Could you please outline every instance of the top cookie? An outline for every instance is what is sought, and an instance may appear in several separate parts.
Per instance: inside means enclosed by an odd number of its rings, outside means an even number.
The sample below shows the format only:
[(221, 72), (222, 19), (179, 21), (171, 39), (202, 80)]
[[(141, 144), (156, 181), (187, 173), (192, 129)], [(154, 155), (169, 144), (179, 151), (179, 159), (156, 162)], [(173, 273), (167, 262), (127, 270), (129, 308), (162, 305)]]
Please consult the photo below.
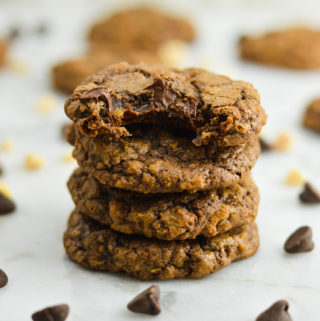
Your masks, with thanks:
[(227, 77), (218, 75), (199, 69), (194, 69), (177, 70), (159, 66), (141, 65), (129, 65), (125, 63), (110, 66), (98, 73), (86, 79), (65, 102), (65, 111), (69, 118), (75, 122), (77, 126), (84, 135), (94, 137), (100, 134), (118, 136), (130, 136), (127, 125), (135, 123), (151, 123), (182, 128), (193, 133), (193, 143), (198, 146), (212, 143), (222, 146), (233, 146), (242, 144), (251, 138), (257, 136), (266, 120), (266, 115), (260, 104), (259, 95), (252, 85), (243, 81), (234, 81)]
[(294, 28), (277, 32), (268, 33), (264, 35), (256, 37), (242, 37), (239, 45), (241, 58), (259, 63), (294, 69), (316, 69), (320, 68), (320, 32), (313, 30), (301, 28)]
[(164, 43), (171, 40), (179, 40), (189, 42), (193, 40), (195, 36), (195, 32), (191, 24), (185, 20), (168, 16), (160, 12), (147, 8), (137, 8), (119, 12), (108, 18), (108, 19), (97, 24), (92, 27), (89, 33), (89, 40), (92, 42), (116, 43), (122, 47), (130, 49), (156, 50)]

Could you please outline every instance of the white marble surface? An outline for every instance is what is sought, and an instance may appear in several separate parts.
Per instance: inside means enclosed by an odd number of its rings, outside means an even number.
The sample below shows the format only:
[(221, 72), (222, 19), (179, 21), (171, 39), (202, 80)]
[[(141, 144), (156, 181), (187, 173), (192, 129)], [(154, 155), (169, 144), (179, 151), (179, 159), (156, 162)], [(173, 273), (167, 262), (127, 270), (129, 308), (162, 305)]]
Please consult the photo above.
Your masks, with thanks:
[[(267, 29), (273, 26), (286, 25), (296, 22), (319, 25), (320, 7), (317, 1), (211, 1), (196, 2), (175, 1), (173, 11), (189, 14), (197, 26), (200, 37), (191, 50), (188, 64), (195, 65), (210, 59), (211, 69), (253, 82), (261, 94), (263, 105), (270, 116), (265, 131), (266, 138), (273, 139), (282, 129), (290, 130), (294, 135), (294, 147), (289, 153), (272, 153), (261, 156), (254, 170), (254, 176), (261, 192), (261, 203), (258, 221), (262, 244), (257, 255), (248, 260), (234, 264), (215, 274), (200, 280), (181, 280), (160, 282), (162, 313), (156, 320), (185, 320), (250, 321), (277, 299), (286, 299), (291, 303), (290, 311), (294, 320), (312, 321), (319, 320), (320, 308), (319, 248), (320, 244), (320, 206), (302, 206), (298, 201), (299, 188), (285, 186), (282, 181), (291, 168), (298, 168), (320, 189), (320, 137), (306, 131), (300, 127), (301, 115), (306, 103), (320, 92), (320, 72), (298, 72), (270, 69), (243, 63), (237, 60), (235, 48), (238, 36), (244, 32)], [(91, 21), (120, 2), (118, 1), (0, 1), (0, 34), (16, 23), (30, 29), (39, 20), (47, 20), (51, 29), (47, 36), (24, 36), (12, 46), (11, 56), (27, 62), (31, 72), (23, 76), (4, 69), (0, 73), (0, 141), (11, 137), (16, 143), (16, 149), (10, 154), (0, 154), (0, 161), (6, 169), (3, 178), (13, 191), (18, 208), (13, 215), (0, 217), (0, 266), (9, 276), (9, 285), (0, 290), (0, 320), (16, 321), (29, 320), (32, 312), (49, 305), (65, 302), (71, 306), (70, 321), (135, 320), (152, 318), (147, 316), (132, 314), (124, 307), (133, 296), (151, 284), (112, 274), (91, 272), (69, 261), (62, 246), (62, 236), (68, 215), (73, 206), (65, 184), (74, 166), (61, 162), (61, 157), (71, 149), (60, 137), (60, 128), (66, 119), (63, 112), (64, 96), (58, 96), (59, 106), (49, 115), (40, 116), (33, 111), (38, 98), (51, 91), (49, 77), (50, 65), (61, 58), (84, 50), (83, 32)], [(315, 246), (314, 252), (292, 256), (283, 253), (283, 244), (287, 236), (296, 228), (305, 224), (313, 226)], [(48, 160), (47, 166), (36, 172), (28, 172), (23, 169), (23, 159), (26, 152), (40, 153)], [(169, 7), (169, 1), (164, 1), (163, 6)]]

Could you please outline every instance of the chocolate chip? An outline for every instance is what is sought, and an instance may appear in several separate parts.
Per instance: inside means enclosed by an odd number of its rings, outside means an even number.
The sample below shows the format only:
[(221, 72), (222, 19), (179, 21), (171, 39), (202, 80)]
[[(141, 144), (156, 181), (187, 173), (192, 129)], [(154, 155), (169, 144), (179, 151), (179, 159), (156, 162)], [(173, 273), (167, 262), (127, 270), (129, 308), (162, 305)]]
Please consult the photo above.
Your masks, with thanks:
[(49, 28), (48, 27), (45, 23), (42, 23), (38, 25), (35, 31), (40, 34), (44, 34), (48, 32)]
[(99, 87), (91, 90), (82, 96), (80, 99), (81, 102), (85, 102), (92, 99), (98, 100), (99, 99), (105, 102), (110, 112), (111, 110), (112, 112), (112, 100), (109, 93), (107, 92), (107, 88), (103, 87)]
[(286, 252), (291, 253), (296, 253), (305, 252), (313, 250), (314, 246), (314, 244), (312, 240), (312, 229), (308, 226), (303, 226), (298, 229), (289, 237), (285, 243), (284, 248)]
[(160, 304), (159, 306), (160, 291), (159, 287), (157, 285), (153, 285), (150, 287), (142, 292), (129, 302), (127, 306), (128, 309), (133, 312), (142, 313), (153, 315), (158, 315), (161, 311)]
[(313, 204), (320, 203), (320, 194), (315, 190), (313, 186), (308, 183), (307, 182), (304, 186), (304, 190), (302, 192), (299, 196), (300, 201), (304, 203)]
[(7, 214), (13, 212), (15, 209), (15, 205), (12, 200), (11, 200), (4, 195), (0, 192), (0, 215), (5, 214)]
[(8, 278), (6, 274), (3, 270), (0, 269), (0, 288), (2, 288), (6, 286), (8, 282)]
[(289, 306), (288, 302), (284, 300), (280, 300), (275, 303), (269, 308), (258, 316), (256, 320), (257, 321), (292, 321), (292, 319), (288, 311)]
[(69, 306), (65, 304), (55, 306), (46, 308), (33, 314), (31, 318), (35, 321), (65, 321), (69, 313)]
[(259, 141), (260, 147), (262, 152), (264, 152), (272, 150), (272, 146), (263, 139), (260, 137), (259, 136)]
[(8, 39), (12, 41), (13, 40), (14, 40), (20, 36), (21, 32), (19, 27), (11, 27), (13, 28), (9, 31), (8, 38)]

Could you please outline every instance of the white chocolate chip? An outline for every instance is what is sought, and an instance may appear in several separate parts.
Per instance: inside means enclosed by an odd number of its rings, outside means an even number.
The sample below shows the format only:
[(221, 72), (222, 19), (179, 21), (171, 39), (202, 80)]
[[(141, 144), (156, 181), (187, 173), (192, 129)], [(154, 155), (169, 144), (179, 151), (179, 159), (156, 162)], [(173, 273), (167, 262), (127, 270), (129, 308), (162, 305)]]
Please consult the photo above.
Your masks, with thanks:
[(46, 162), (44, 158), (38, 155), (31, 153), (30, 153), (26, 155), (24, 165), (25, 169), (30, 170), (36, 170), (41, 168), (44, 166)]

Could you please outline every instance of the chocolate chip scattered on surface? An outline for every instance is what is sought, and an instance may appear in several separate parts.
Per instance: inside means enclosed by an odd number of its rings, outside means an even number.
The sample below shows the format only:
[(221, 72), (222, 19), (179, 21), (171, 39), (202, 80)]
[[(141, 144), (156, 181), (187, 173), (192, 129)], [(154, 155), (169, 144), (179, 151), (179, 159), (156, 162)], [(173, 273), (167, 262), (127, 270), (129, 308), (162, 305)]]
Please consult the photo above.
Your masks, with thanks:
[(0, 288), (2, 288), (6, 286), (8, 282), (8, 278), (5, 272), (1, 269), (0, 270)]
[(305, 183), (304, 188), (304, 190), (300, 193), (299, 198), (302, 203), (315, 204), (320, 204), (320, 193), (309, 183)]
[(290, 171), (285, 179), (285, 184), (287, 185), (296, 186), (304, 184), (305, 181), (302, 175), (298, 170), (294, 169), (290, 170)]
[(72, 153), (69, 153), (65, 154), (62, 158), (62, 162), (66, 163), (70, 163), (75, 162), (75, 160), (72, 155)]
[(276, 302), (270, 307), (265, 311), (260, 314), (257, 318), (256, 321), (292, 321), (292, 319), (288, 311), (289, 307), (289, 306), (288, 302), (284, 300), (281, 300)]
[(264, 138), (259, 137), (259, 142), (262, 153), (263, 152), (271, 151), (272, 150), (272, 146), (263, 139)]
[(154, 315), (158, 315), (161, 311), (160, 305), (159, 304), (160, 294), (160, 290), (158, 286), (157, 285), (153, 285), (150, 287), (142, 292), (130, 301), (127, 306), (128, 309), (133, 312)]
[(15, 210), (15, 206), (14, 202), (2, 193), (0, 191), (0, 215), (8, 214), (13, 212)]
[(45, 165), (46, 162), (44, 158), (41, 156), (31, 153), (30, 153), (26, 155), (25, 159), (24, 168), (28, 170), (37, 170), (41, 168)]
[(291, 149), (293, 144), (293, 139), (291, 134), (287, 132), (283, 132), (279, 134), (272, 146), (275, 150), (282, 151), (287, 151)]
[(6, 139), (8, 140), (4, 140), (1, 144), (1, 150), (2, 152), (6, 152), (6, 153), (10, 152), (14, 149), (15, 145), (14, 141), (10, 139)]
[(314, 249), (314, 244), (312, 238), (312, 229), (308, 226), (303, 226), (298, 229), (293, 233), (291, 234), (285, 243), (284, 248), (286, 252), (292, 254), (311, 251)]
[(184, 42), (177, 40), (171, 40), (162, 45), (159, 49), (159, 56), (163, 64), (164, 64), (171, 67), (179, 67), (184, 60), (187, 54), (187, 44)]
[(45, 94), (39, 99), (36, 105), (36, 112), (40, 114), (47, 114), (52, 112), (57, 106), (57, 99), (54, 95), (50, 94)]
[(10, 189), (7, 184), (3, 181), (0, 181), (0, 193), (1, 193), (8, 198), (12, 198), (12, 193)]
[(35, 321), (65, 321), (69, 313), (69, 306), (65, 304), (60, 304), (62, 305), (51, 306), (53, 307), (48, 307), (40, 311), (36, 312), (32, 315), (32, 320)]

